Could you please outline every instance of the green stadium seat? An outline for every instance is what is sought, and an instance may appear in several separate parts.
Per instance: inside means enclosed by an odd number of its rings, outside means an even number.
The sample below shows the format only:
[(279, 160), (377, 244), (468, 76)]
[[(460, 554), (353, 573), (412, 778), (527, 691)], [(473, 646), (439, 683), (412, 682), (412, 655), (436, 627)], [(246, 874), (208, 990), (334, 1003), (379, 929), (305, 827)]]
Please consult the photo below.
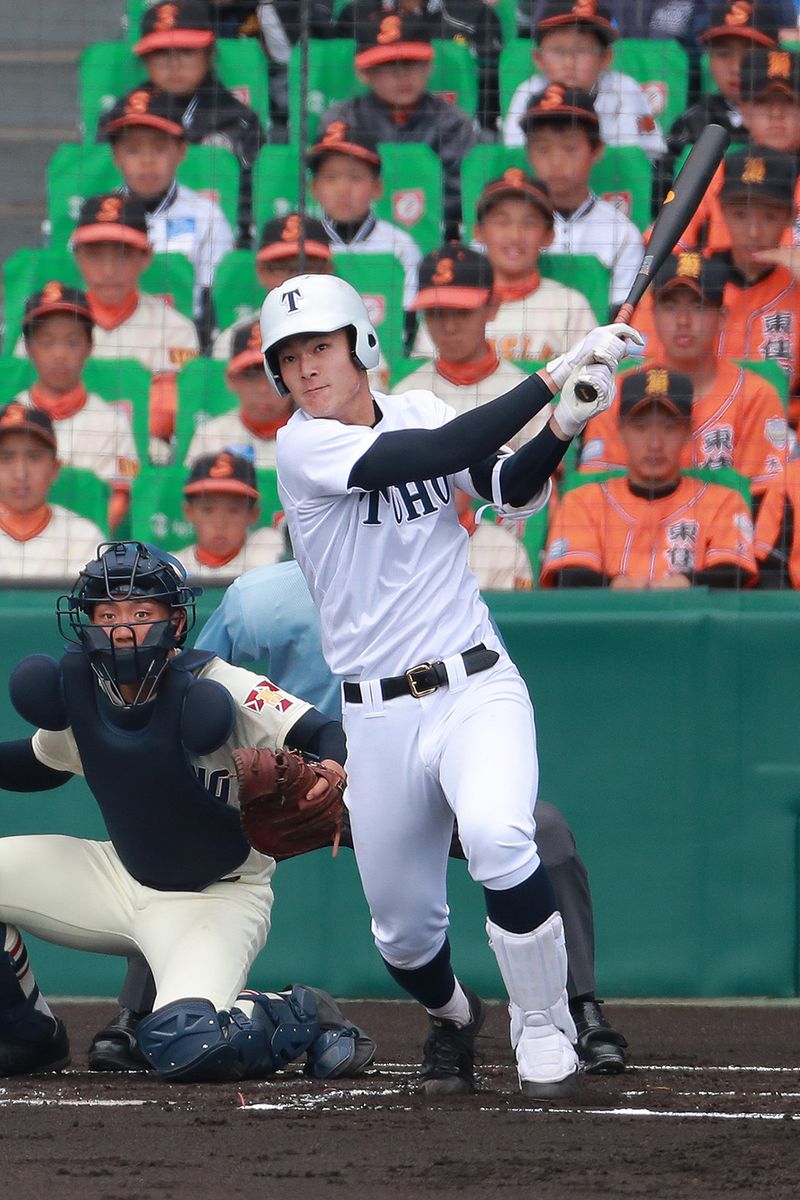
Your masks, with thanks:
[[(23, 248), (7, 259), (3, 269), (5, 310), (6, 314), (5, 350), (8, 355), (12, 354), (20, 333), (24, 306), (27, 297), (50, 280), (57, 279), (70, 286), (83, 287), (83, 282), (72, 254), (67, 249)], [(157, 254), (142, 276), (142, 290), (165, 299), (185, 315), (191, 318), (194, 275), (192, 264), (181, 254)]]
[(108, 525), (108, 505), (110, 494), (109, 485), (88, 469), (63, 466), (48, 495), (50, 502), (60, 505), (95, 523), (107, 537), (109, 532)]
[(178, 376), (178, 403), (175, 436), (175, 462), (183, 465), (192, 438), (199, 424), (208, 419), (238, 407), (238, 398), (228, 388), (225, 377), (226, 362), (199, 358), (186, 364)]
[(250, 250), (232, 250), (221, 260), (216, 269), (212, 289), (212, 298), (218, 327), (222, 330), (244, 318), (246, 314), (260, 306), (263, 301), (265, 293), (255, 274), (255, 254)]
[[(193, 529), (183, 514), (183, 499), (182, 490), (189, 473), (185, 467), (176, 465), (163, 468), (147, 468), (133, 481), (131, 507), (131, 535), (134, 539), (152, 542), (171, 553), (195, 542)], [(272, 524), (274, 516), (282, 510), (277, 490), (277, 476), (275, 471), (257, 470), (256, 474), (261, 498), (260, 513), (256, 526), (261, 527)]]
[[(306, 143), (310, 145), (314, 141), (321, 116), (332, 104), (363, 93), (367, 90), (357, 77), (354, 66), (355, 43), (352, 38), (326, 40), (311, 39), (308, 45), (308, 67), (306, 96), (304, 104), (301, 86), (301, 50), (299, 44), (295, 45), (289, 63), (289, 109), (292, 140), (300, 140), (301, 115), (306, 121)], [(452, 100), (472, 116), (477, 107), (477, 75), (474, 60), (467, 47), (451, 40), (433, 39), (434, 65), (429, 86), (430, 91)]]
[(515, 167), (531, 171), (523, 148), (514, 148), (496, 144), (482, 143), (472, 148), (464, 157), (461, 166), (461, 180), (464, 238), (469, 242), (472, 237), (478, 196), (486, 183), (498, 177), (508, 168)]
[(0, 359), (0, 405), (4, 405), (11, 401), (18, 393), (28, 388), (35, 378), (35, 372), (32, 364), (28, 359), (4, 357)]
[(517, 37), (517, 18), (518, 0), (496, 0), (495, 11), (502, 28), (504, 44), (508, 44)]
[[(426, 145), (384, 144), (379, 146), (382, 159), (383, 194), (374, 206), (376, 214), (409, 232), (425, 254), (439, 245), (441, 238), (442, 188), (441, 164), (434, 152)], [(285, 215), (297, 207), (299, 190), (299, 151), (295, 145), (265, 147), (261, 150), (254, 169), (253, 196), (254, 219), (258, 228), (273, 217)], [(320, 217), (320, 209), (312, 197), (307, 196), (306, 209), (310, 217)]]
[(554, 280), (578, 291), (586, 297), (599, 323), (604, 324), (608, 319), (609, 301), (610, 270), (593, 255), (570, 254), (555, 254), (545, 253), (540, 258), (539, 266), (542, 277)]
[(378, 335), (382, 352), (390, 366), (403, 356), (404, 314), (402, 304), (404, 280), (403, 267), (397, 258), (388, 254), (343, 254), (334, 256), (334, 269), (336, 274), (351, 284), (364, 300)]
[[(62, 144), (49, 161), (47, 169), (47, 191), (51, 246), (63, 246), (70, 237), (82, 203), (85, 197), (122, 186), (122, 178), (112, 160), (111, 149), (107, 144)], [(190, 146), (178, 172), (178, 181), (188, 187), (211, 196), (217, 201), (234, 229), (236, 228), (239, 184), (239, 165), (234, 155), (223, 147)]]

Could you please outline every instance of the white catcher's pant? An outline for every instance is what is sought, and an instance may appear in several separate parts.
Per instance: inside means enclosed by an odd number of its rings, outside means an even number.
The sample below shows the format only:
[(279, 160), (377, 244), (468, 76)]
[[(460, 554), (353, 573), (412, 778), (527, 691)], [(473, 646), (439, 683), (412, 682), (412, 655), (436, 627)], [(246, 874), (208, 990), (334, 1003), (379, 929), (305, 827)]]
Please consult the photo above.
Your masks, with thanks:
[(506, 890), (526, 880), (538, 866), (534, 814), (538, 777), (534, 716), (527, 690), (515, 666), (503, 655), (493, 669), (466, 677), (460, 657), (447, 662), (451, 684), (420, 700), (407, 696), (384, 702), (376, 685), (362, 684), (363, 704), (343, 703), (343, 719), (348, 745), (348, 786), (345, 797), (350, 816), (358, 868), (371, 913), (373, 933), (379, 952), (391, 965), (412, 970), (425, 964), (441, 949), (448, 925), (446, 870), (455, 814), (471, 877), (491, 889)]
[(48, 941), (77, 949), (126, 956), (139, 952), (148, 960), (157, 988), (155, 1008), (186, 997), (205, 997), (219, 1009), (228, 1009), (244, 985), (250, 966), (265, 942), (270, 923), (274, 861), (254, 851), (235, 873), (239, 880), (213, 884), (201, 892), (163, 892), (138, 884), (122, 866), (112, 844), (57, 835), (0, 838), (0, 920)]

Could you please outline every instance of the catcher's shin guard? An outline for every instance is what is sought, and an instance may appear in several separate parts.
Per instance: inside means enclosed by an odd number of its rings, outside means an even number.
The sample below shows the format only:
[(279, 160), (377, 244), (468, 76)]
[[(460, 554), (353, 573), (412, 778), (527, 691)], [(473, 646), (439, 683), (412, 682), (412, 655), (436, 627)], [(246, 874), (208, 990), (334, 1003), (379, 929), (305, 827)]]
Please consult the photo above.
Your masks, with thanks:
[(321, 1032), (314, 994), (308, 988), (295, 987), (284, 993), (268, 993), (246, 990), (239, 994), (238, 1000), (252, 1002), (252, 1016), (248, 1018), (241, 1009), (235, 1007), (231, 1009), (230, 1044), (238, 1054), (241, 1066), (241, 1078), (262, 1078), (273, 1074), (298, 1058), (316, 1041)]
[(308, 1048), (305, 1073), (316, 1079), (331, 1079), (356, 1076), (366, 1069), (373, 1060), (377, 1047), (375, 1041), (359, 1027), (349, 1021), (332, 996), (324, 990), (295, 984), (291, 991), (307, 1006), (315, 1004), (321, 1032)]
[(210, 1081), (235, 1080), (241, 1078), (240, 1057), (229, 1035), (229, 1018), (227, 1013), (218, 1013), (213, 1004), (205, 998), (186, 998), (171, 1003), (156, 1010), (140, 1022), (136, 1031), (136, 1041), (139, 1049), (153, 1069), (165, 1079), (187, 1081)]
[(487, 919), (487, 930), (510, 1000), (512, 1044), (516, 1053), (520, 1086), (523, 1094), (541, 1100), (565, 1098), (575, 1094), (578, 1084), (578, 1058), (575, 1050), (576, 1030), (569, 1010), (566, 989), (567, 959), (562, 920), (556, 911), (534, 931), (524, 934), (510, 933)]

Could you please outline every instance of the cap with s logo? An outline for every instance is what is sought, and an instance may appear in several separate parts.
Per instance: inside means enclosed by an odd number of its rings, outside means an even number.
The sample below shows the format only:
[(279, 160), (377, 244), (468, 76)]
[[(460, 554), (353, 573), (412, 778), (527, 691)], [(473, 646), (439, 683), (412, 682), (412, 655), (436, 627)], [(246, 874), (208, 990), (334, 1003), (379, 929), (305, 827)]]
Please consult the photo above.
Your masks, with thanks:
[(772, 3), (767, 0), (725, 0), (712, 6), (709, 27), (698, 36), (701, 43), (710, 43), (717, 39), (736, 37), (756, 45), (768, 47), (777, 47), (778, 43), (779, 26), (778, 15)]
[(435, 308), (446, 308), (466, 310), (480, 308), (488, 303), (493, 285), (493, 272), (487, 257), (460, 243), (451, 243), (423, 257), (419, 270), (419, 290), (411, 306), (413, 311)]
[(310, 149), (307, 156), (308, 165), (312, 171), (316, 170), (326, 155), (338, 154), (357, 159), (368, 164), (379, 173), (381, 166), (381, 159), (376, 139), (366, 130), (356, 129), (343, 120), (334, 120), (324, 130), (321, 137)]
[(505, 170), (502, 175), (486, 184), (479, 196), (476, 208), (476, 215), (479, 222), (494, 205), (505, 198), (521, 198), (526, 200), (544, 214), (549, 224), (553, 224), (554, 212), (547, 184), (520, 168), (512, 167)]
[(114, 193), (105, 193), (87, 198), (81, 206), (77, 224), (70, 242), (72, 247), (89, 243), (104, 242), (117, 242), (145, 251), (150, 247), (146, 210), (140, 201)]
[(204, 455), (196, 459), (191, 465), (189, 477), (183, 489), (184, 496), (191, 497), (201, 494), (222, 494), (243, 495), (253, 500), (259, 500), (259, 494), (256, 474), (252, 460), (230, 450), (223, 450), (215, 454)]
[(549, 84), (544, 90), (532, 98), (525, 114), (520, 120), (519, 124), (524, 133), (529, 133), (536, 125), (546, 121), (566, 125), (582, 127), (595, 134), (599, 129), (599, 120), (592, 97), (588, 92), (575, 88), (568, 88), (561, 84)]
[(52, 450), (56, 451), (57, 441), (51, 418), (45, 411), (25, 405), (17, 401), (11, 401), (0, 408), (0, 438), (11, 432), (22, 432), (32, 436), (43, 442)]
[(263, 354), (261, 348), (262, 342), (259, 322), (255, 321), (242, 326), (235, 331), (232, 343), (232, 354), (227, 369), (229, 375), (237, 375), (249, 370), (254, 367), (258, 367), (262, 380), (266, 379), (263, 373)]
[(87, 295), (82, 290), (64, 285), (61, 281), (54, 280), (46, 283), (43, 288), (29, 296), (25, 304), (22, 326), (24, 333), (29, 329), (32, 323), (52, 314), (67, 314), (86, 322), (90, 327), (94, 324)]
[(433, 49), (431, 44), (432, 32), (430, 24), (424, 17), (402, 12), (387, 13), (379, 0), (356, 0), (352, 12), (354, 34), (357, 44), (355, 62), (357, 68), (363, 70), (386, 63), (400, 60), (423, 62), (433, 62)]
[(184, 105), (180, 103), (180, 98), (148, 84), (143, 84), (125, 95), (100, 119), (99, 136), (101, 140), (113, 141), (124, 128), (139, 126), (157, 129), (181, 140), (185, 139), (185, 132), (181, 121)]
[(290, 213), (283, 217), (274, 218), (266, 223), (262, 228), (257, 256), (258, 262), (273, 262), (297, 257), (302, 251), (307, 258), (329, 261), (331, 257), (330, 242), (329, 237), (320, 221), (309, 217), (301, 217), (296, 213)]
[(157, 3), (146, 9), (143, 15), (140, 27), (141, 37), (133, 46), (134, 53), (141, 57), (158, 50), (181, 49), (202, 49), (212, 46), (215, 41), (208, 5), (204, 0), (172, 0), (164, 3)]
[(548, 0), (542, 9), (535, 28), (535, 37), (537, 42), (541, 42), (544, 35), (553, 30), (572, 27), (577, 27), (592, 31), (605, 46), (611, 44), (619, 35), (608, 8), (597, 0)]

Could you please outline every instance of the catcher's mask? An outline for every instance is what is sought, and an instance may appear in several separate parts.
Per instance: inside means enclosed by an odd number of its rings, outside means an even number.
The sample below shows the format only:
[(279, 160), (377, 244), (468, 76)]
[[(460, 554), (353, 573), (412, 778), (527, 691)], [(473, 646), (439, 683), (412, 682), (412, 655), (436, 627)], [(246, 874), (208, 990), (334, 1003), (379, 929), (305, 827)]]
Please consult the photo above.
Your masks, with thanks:
[[(58, 597), (56, 609), (59, 631), (66, 641), (79, 645), (88, 658), (95, 673), (115, 703), (127, 706), (140, 704), (152, 698), (154, 687), (166, 666), (171, 653), (183, 645), (196, 617), (195, 601), (203, 589), (186, 586), (186, 570), (177, 559), (151, 545), (133, 541), (101, 543), (96, 557), (83, 568), (71, 592)], [(103, 601), (126, 601), (139, 598), (155, 600), (169, 606), (170, 612), (167, 618), (149, 621), (146, 635), (137, 643), (136, 627), (146, 622), (124, 622), (100, 625), (93, 624), (92, 617), (96, 604)], [(139, 684), (134, 700), (125, 700), (120, 685)], [(120, 630), (127, 631), (131, 639), (123, 644), (120, 639)]]

